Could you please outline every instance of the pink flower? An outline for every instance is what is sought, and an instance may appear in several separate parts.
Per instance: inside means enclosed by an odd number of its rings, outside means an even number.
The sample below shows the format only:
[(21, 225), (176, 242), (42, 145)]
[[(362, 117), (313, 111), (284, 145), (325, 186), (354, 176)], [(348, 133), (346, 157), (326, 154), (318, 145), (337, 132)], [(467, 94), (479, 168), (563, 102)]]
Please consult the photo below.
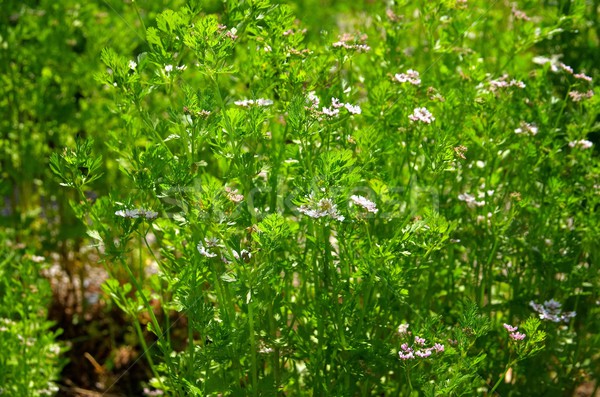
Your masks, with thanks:
[[(358, 196), (354, 195), (351, 198), (352, 202), (362, 207), (369, 212), (376, 213), (378, 212), (378, 209), (376, 208), (376, 204), (362, 196)], [(408, 324), (406, 324), (406, 329), (408, 328)]]
[(350, 114), (361, 114), (362, 110), (361, 109), (358, 105), (352, 105), (348, 103), (347, 102), (344, 106)]
[(507, 74), (505, 74), (496, 80), (492, 80), (489, 82), (490, 86), (490, 91), (495, 92), (500, 88), (506, 88), (514, 86), (522, 89), (526, 87), (524, 83), (515, 79), (510, 80), (510, 82), (507, 81), (509, 77)]
[(591, 98), (594, 94), (593, 90), (590, 90), (586, 92), (572, 91), (568, 93), (568, 94), (574, 102), (578, 102), (584, 100), (582, 99), (587, 99)]
[(419, 357), (424, 358), (431, 356), (431, 350), (427, 349), (425, 350), (420, 350), (414, 353)]
[(424, 345), (426, 341), (425, 339), (418, 336), (415, 336), (415, 343), (423, 346)]
[(587, 140), (579, 140), (577, 141), (572, 141), (569, 143), (569, 147), (573, 148), (577, 147), (583, 149), (588, 149), (592, 147), (593, 145), (593, 143), (591, 141)]
[(440, 344), (441, 343), (436, 343), (435, 345), (434, 343), (433, 350), (434, 350), (439, 353), (444, 351), (445, 350), (444, 345)]
[(591, 77), (584, 74), (584, 73), (580, 73), (578, 74), (574, 74), (573, 76), (578, 79), (582, 79), (588, 81), (588, 82), (592, 82), (592, 78)]
[(338, 98), (333, 97), (332, 100), (332, 107), (338, 109), (336, 108), (340, 108), (344, 106), (344, 103), (340, 102)]
[(335, 117), (339, 115), (339, 109), (335, 108), (331, 108), (323, 107), (322, 109), (322, 113), (326, 115), (331, 117)]
[(503, 326), (508, 332), (513, 332), (517, 331), (518, 327), (517, 327), (504, 323)]
[(344, 221), (344, 216), (339, 213), (336, 205), (331, 199), (327, 198), (320, 199), (318, 203), (312, 193), (309, 197), (309, 203), (301, 206), (298, 209), (299, 212), (310, 217), (317, 219), (322, 218), (328, 216), (336, 220), (340, 221)]
[(517, 341), (523, 340), (526, 336), (527, 335), (518, 332), (514, 332), (510, 334), (510, 337), (514, 340), (519, 340)]
[(512, 12), (515, 18), (518, 19), (528, 21), (532, 20), (531, 19), (526, 13), (516, 8), (516, 5), (513, 5)]
[(434, 116), (424, 107), (420, 107), (422, 108), (418, 108), (414, 109), (413, 114), (412, 114), (408, 116), (411, 121), (420, 121), (429, 124), (435, 120)]
[(570, 74), (572, 74), (574, 73), (573, 69), (569, 66), (561, 62), (560, 64), (559, 62), (559, 67), (563, 70)]
[(367, 39), (367, 34), (360, 34), (354, 35), (346, 33), (340, 36), (338, 41), (333, 43), (333, 47), (339, 48), (352, 49), (358, 52), (368, 52), (371, 48), (365, 43)]
[(402, 83), (408, 82), (414, 85), (420, 85), (421, 81), (419, 72), (409, 69), (404, 73), (396, 74), (394, 75), (394, 79), (399, 82)]

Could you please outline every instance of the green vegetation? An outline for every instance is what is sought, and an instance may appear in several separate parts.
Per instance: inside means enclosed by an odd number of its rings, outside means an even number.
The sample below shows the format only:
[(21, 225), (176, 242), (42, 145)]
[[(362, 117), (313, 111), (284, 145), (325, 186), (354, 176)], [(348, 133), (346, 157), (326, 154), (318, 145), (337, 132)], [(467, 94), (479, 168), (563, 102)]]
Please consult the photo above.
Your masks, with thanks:
[[(7, 117), (0, 119), (4, 244), (0, 281), (2, 305), (0, 386), (8, 395), (52, 394), (58, 385), (74, 394), (74, 385), (122, 395), (385, 396), (572, 396), (579, 387), (594, 390), (600, 372), (599, 309), (600, 218), (599, 101), (595, 86), (599, 63), (599, 1), (507, 2), (457, 0), (365, 2), (237, 0), (233, 1), (41, 1), (31, 4), (9, 1), (0, 15), (0, 74), (6, 93), (0, 100)], [(66, 315), (47, 317), (50, 290)], [(70, 350), (71, 366), (66, 365), (57, 352)], [(92, 373), (73, 383), (78, 371)]]

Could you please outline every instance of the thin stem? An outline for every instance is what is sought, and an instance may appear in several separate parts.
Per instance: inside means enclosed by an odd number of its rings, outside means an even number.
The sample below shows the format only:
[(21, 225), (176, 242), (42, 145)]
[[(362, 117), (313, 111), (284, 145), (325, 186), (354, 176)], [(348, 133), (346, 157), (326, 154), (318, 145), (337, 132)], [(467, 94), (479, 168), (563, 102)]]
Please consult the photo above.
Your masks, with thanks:
[(139, 319), (134, 315), (134, 326), (144, 353), (149, 365), (153, 375), (159, 382), (162, 388), (164, 386), (160, 377), (157, 371), (148, 347), (143, 334)]
[(514, 364), (514, 361), (512, 361), (506, 366), (505, 370), (496, 383), (490, 391), (489, 393), (490, 395), (494, 393), (495, 391), (499, 386), (503, 380), (504, 380), (507, 373)]
[(151, 321), (155, 329), (154, 330), (159, 338), (163, 335), (161, 328), (155, 315), (153, 309), (145, 295), (142, 287), (135, 276), (131, 270), (130, 266), (121, 258), (121, 262), (128, 274), (137, 291), (138, 291), (141, 298), (151, 319)]
[(248, 311), (250, 334), (251, 356), (252, 368), (251, 372), (252, 380), (252, 395), (256, 397), (258, 390), (258, 383), (257, 364), (256, 355), (257, 351), (256, 344), (254, 322), (254, 318), (253, 301), (251, 296), (248, 305)]

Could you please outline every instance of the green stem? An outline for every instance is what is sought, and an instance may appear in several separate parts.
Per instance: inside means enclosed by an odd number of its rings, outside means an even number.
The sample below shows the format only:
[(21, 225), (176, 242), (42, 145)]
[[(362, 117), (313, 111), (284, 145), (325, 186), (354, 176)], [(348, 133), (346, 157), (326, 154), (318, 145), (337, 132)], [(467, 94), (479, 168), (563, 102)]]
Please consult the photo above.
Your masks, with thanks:
[(258, 390), (258, 384), (257, 363), (256, 356), (257, 352), (255, 335), (254, 322), (254, 314), (252, 296), (248, 304), (248, 310), (249, 322), (250, 334), (251, 354), (252, 368), (251, 372), (252, 380), (252, 395), (256, 397)]
[(157, 379), (161, 386), (161, 388), (164, 388), (164, 385), (157, 371), (150, 352), (144, 337), (140, 322), (136, 315), (134, 318), (134, 326), (139, 340), (143, 350), (144, 355), (147, 360), (153, 375)]
[(158, 321), (154, 313), (153, 309), (144, 293), (142, 287), (126, 262), (121, 258), (121, 262), (127, 272), (130, 279), (139, 293), (142, 300), (150, 317), (156, 333), (158, 338), (162, 338), (163, 333)]
[(213, 85), (216, 96), (217, 101), (227, 128), (229, 135), (234, 133), (232, 125), (226, 112), (225, 107), (224, 101), (221, 94), (220, 89), (218, 82), (218, 76), (211, 73), (209, 77)]
[[(162, 305), (165, 318), (166, 338), (168, 346), (171, 346), (170, 332), (171, 328), (169, 313), (169, 309)], [(147, 232), (142, 235), (143, 240), (148, 251), (158, 266), (160, 262), (147, 240)], [(159, 283), (160, 287), (160, 291), (162, 302), (168, 302), (170, 298), (167, 296), (166, 292), (163, 287), (163, 282)]]
[(506, 375), (509, 370), (515, 362), (513, 361), (511, 361), (506, 367), (503, 373), (498, 380), (489, 393), (490, 395), (494, 393), (501, 383), (505, 378)]

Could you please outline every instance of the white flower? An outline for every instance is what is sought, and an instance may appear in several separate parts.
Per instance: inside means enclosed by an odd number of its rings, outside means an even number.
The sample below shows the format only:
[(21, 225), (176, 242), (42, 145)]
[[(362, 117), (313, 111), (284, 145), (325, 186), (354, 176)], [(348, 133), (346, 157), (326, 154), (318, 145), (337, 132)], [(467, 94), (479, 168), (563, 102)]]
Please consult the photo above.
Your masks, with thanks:
[(573, 148), (578, 147), (582, 149), (588, 149), (592, 147), (593, 145), (593, 143), (591, 141), (587, 140), (579, 140), (577, 141), (572, 141), (569, 143), (569, 147)]
[(265, 99), (259, 98), (261, 99), (257, 99), (255, 103), (259, 106), (269, 106), (273, 104), (273, 101), (269, 99)]
[(248, 107), (254, 103), (254, 101), (253, 100), (249, 100), (245, 99), (246, 100), (242, 100), (234, 101), (234, 103), (235, 105), (244, 107)]
[(394, 76), (395, 80), (401, 83), (408, 82), (414, 85), (420, 85), (421, 81), (419, 72), (410, 69), (405, 73), (395, 74)]
[(561, 308), (562, 304), (558, 302), (553, 299), (549, 300), (550, 301), (545, 301), (543, 305), (535, 303), (534, 301), (530, 301), (529, 304), (539, 315), (540, 319), (544, 320), (548, 320), (557, 323), (562, 321), (563, 322), (568, 323), (571, 318), (576, 316), (576, 312), (562, 312)]
[(344, 106), (348, 111), (349, 112), (353, 114), (361, 114), (362, 110), (361, 109), (358, 105), (352, 105), (348, 103), (347, 102)]
[(474, 196), (471, 195), (467, 193), (463, 193), (458, 196), (458, 199), (467, 203), (467, 206), (471, 208), (475, 206), (483, 206), (485, 205), (485, 201), (477, 201)]
[(376, 204), (362, 196), (358, 196), (354, 195), (352, 197), (351, 195), (351, 200), (356, 204), (362, 207), (368, 211), (368, 212), (377, 213), (378, 209), (376, 208)]
[(314, 108), (318, 108), (318, 107), (320, 103), (320, 99), (316, 95), (315, 91), (310, 91), (307, 96), (307, 100), (311, 103), (311, 107)]
[(118, 216), (131, 219), (136, 219), (140, 217), (150, 220), (155, 219), (158, 215), (158, 213), (153, 211), (140, 208), (142, 209), (135, 209), (119, 210), (115, 212), (115, 215)]
[(309, 202), (307, 205), (303, 205), (298, 208), (299, 212), (310, 217), (317, 219), (328, 216), (334, 219), (340, 221), (344, 221), (345, 217), (339, 214), (337, 206), (331, 199), (327, 198), (320, 199), (317, 203), (312, 193), (309, 197)]
[(409, 115), (409, 119), (412, 121), (420, 121), (429, 124), (435, 120), (434, 116), (424, 107), (420, 107), (422, 108), (418, 108), (414, 109), (413, 114)]
[(339, 114), (339, 109), (333, 108), (329, 108), (323, 107), (322, 109), (322, 113), (328, 116), (333, 117), (338, 116)]
[(338, 98), (333, 97), (332, 100), (332, 107), (336, 109), (344, 106), (344, 103), (340, 102)]
[(133, 70), (135, 70), (137, 66), (137, 63), (135, 61), (131, 60), (130, 60), (128, 64), (130, 69)]
[(211, 252), (203, 246), (204, 245), (200, 242), (197, 246), (197, 249), (200, 254), (208, 258), (212, 258), (217, 256), (217, 254)]
[(168, 64), (170, 65), (165, 65), (164, 70), (165, 68), (165, 72), (170, 73), (173, 69), (173, 65)]
[(526, 133), (530, 135), (536, 135), (538, 132), (538, 127), (534, 124), (527, 123), (525, 122), (521, 122), (520, 127), (514, 130), (515, 133), (518, 134)]
[(249, 107), (254, 105), (263, 107), (272, 105), (273, 101), (269, 99), (258, 98), (257, 100), (247, 99), (235, 101), (234, 104), (244, 107)]

